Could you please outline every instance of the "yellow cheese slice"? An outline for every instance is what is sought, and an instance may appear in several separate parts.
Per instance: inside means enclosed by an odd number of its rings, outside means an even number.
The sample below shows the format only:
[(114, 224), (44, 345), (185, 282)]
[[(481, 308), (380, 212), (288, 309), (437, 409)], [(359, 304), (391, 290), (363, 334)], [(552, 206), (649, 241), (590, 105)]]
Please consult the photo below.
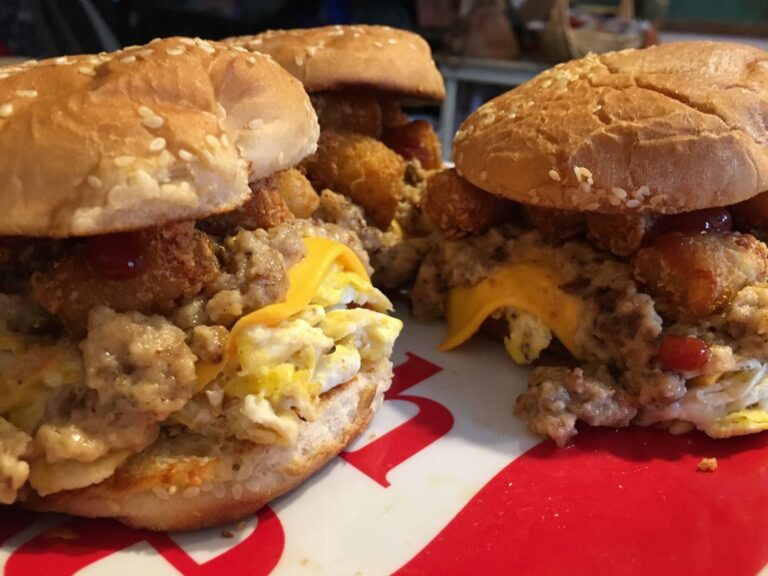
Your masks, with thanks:
[(304, 239), (306, 254), (302, 260), (288, 270), (289, 286), (285, 300), (259, 309), (241, 317), (231, 330), (222, 360), (218, 363), (207, 363), (199, 362), (196, 366), (199, 390), (215, 378), (222, 371), (236, 351), (236, 342), (243, 330), (254, 325), (275, 326), (287, 318), (298, 313), (309, 305), (318, 287), (326, 276), (331, 265), (337, 262), (347, 271), (357, 274), (370, 286), (370, 279), (362, 263), (350, 248), (340, 243), (323, 238), (312, 237)]
[(501, 308), (512, 307), (534, 315), (541, 319), (569, 351), (577, 357), (582, 357), (582, 351), (574, 338), (582, 321), (585, 306), (582, 300), (561, 290), (558, 285), (563, 284), (556, 271), (541, 263), (526, 263), (501, 267), (492, 274), (474, 286), (452, 288), (448, 297), (447, 318), (448, 330), (439, 350), (446, 351), (458, 347), (478, 331), (483, 322), (495, 311)]

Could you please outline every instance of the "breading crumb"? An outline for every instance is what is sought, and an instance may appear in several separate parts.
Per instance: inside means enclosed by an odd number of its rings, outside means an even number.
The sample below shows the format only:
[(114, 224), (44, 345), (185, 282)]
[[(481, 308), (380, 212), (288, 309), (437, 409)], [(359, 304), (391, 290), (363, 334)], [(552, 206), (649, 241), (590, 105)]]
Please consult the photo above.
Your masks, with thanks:
[(713, 472), (717, 470), (718, 464), (717, 459), (714, 457), (710, 458), (704, 458), (698, 463), (697, 467), (699, 471), (704, 472)]
[(233, 533), (231, 531), (227, 530), (223, 530), (220, 535), (224, 538), (230, 539), (234, 537)]

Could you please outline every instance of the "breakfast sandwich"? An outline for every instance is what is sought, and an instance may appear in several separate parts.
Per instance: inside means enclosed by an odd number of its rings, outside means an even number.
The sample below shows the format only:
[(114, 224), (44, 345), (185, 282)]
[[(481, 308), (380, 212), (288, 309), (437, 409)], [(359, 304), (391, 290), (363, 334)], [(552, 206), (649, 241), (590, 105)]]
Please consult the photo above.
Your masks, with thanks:
[(188, 38), (171, 38), (109, 54), (63, 57), (0, 69), (0, 341), (0, 503), (91, 517), (113, 517), (132, 526), (158, 530), (194, 529), (243, 517), (301, 482), (345, 447), (366, 425), (391, 381), (390, 353), (402, 323), (386, 314), (392, 304), (370, 284), (368, 258), (354, 234), (342, 227), (299, 219), (283, 199), (284, 174), (315, 149), (319, 131), (316, 115), (302, 86), (269, 58), (230, 46)]
[(482, 328), (500, 338), (515, 363), (532, 364), (527, 390), (517, 399), (516, 412), (532, 430), (563, 444), (576, 433), (577, 420), (595, 426), (662, 425), (677, 433), (696, 427), (716, 439), (768, 429), (768, 217), (768, 53), (743, 45), (707, 42), (686, 42), (587, 57), (555, 66), (529, 82), (483, 105), (460, 126), (452, 149), (456, 168), (434, 175), (428, 183), (423, 211), (441, 231), (413, 289), (414, 306), (421, 315), (446, 315), (449, 329), (442, 349), (456, 348)]
[(301, 163), (298, 172), (291, 173), (294, 203), (300, 203), (308, 216), (311, 212), (325, 222), (336, 223), (356, 232), (370, 256), (376, 285), (385, 288), (395, 288), (413, 280), (419, 265), (428, 248), (429, 227), (418, 208), (427, 174), (442, 167), (440, 143), (430, 124), (424, 120), (410, 121), (404, 111), (406, 106), (441, 103), (445, 94), (443, 80), (432, 59), (429, 45), (414, 33), (382, 26), (361, 25), (270, 31), (258, 35), (228, 39), (230, 44), (269, 55), (303, 83), (318, 114), (321, 132), (317, 151)]

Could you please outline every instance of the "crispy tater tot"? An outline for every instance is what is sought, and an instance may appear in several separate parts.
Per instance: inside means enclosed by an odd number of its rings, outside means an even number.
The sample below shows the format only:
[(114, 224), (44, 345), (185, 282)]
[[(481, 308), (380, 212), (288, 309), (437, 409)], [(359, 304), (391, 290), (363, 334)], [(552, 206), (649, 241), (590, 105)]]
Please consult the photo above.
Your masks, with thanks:
[(380, 100), (382, 119), (382, 124), (384, 129), (403, 125), (408, 123), (409, 121), (408, 115), (403, 111), (399, 102), (385, 99)]
[(764, 232), (768, 232), (768, 192), (764, 192), (752, 198), (729, 207), (736, 228), (742, 231), (758, 230)]
[(317, 113), (320, 126), (322, 130), (348, 131), (360, 133), (378, 139), (382, 132), (382, 110), (376, 95), (350, 92), (324, 92), (311, 95), (311, 101)]
[(693, 320), (720, 310), (727, 306), (738, 291), (747, 285), (766, 281), (768, 277), (768, 247), (762, 242), (747, 234), (730, 233), (718, 234), (692, 234), (670, 233), (658, 237), (652, 245), (637, 252), (633, 261), (633, 275), (655, 299), (657, 309), (664, 318), (672, 320)]
[(405, 163), (399, 155), (377, 140), (357, 133), (327, 130), (321, 133), (317, 151), (314, 155), (304, 160), (302, 166), (316, 190), (326, 188), (343, 194), (362, 207), (367, 217), (378, 227), (384, 230), (389, 228), (395, 214), (404, 186)]
[(523, 206), (523, 211), (526, 218), (531, 225), (540, 231), (544, 238), (550, 241), (559, 241), (580, 235), (585, 231), (585, 218), (583, 213), (574, 211), (532, 206)]
[(295, 169), (290, 169), (275, 174), (275, 177), (278, 189), (286, 204), (293, 214), (298, 218), (308, 218), (316, 211), (320, 204), (320, 200), (319, 196), (309, 181), (302, 173)]
[[(205, 284), (213, 280), (218, 273), (219, 265), (206, 235), (195, 228), (193, 222), (185, 222), (136, 232), (92, 237), (72, 249), (53, 263), (47, 271), (32, 274), (32, 294), (44, 308), (55, 315), (76, 334), (83, 334), (86, 329), (89, 311), (97, 305), (105, 305), (117, 311), (165, 312), (173, 307), (174, 301), (197, 294)], [(134, 261), (135, 272), (128, 268), (122, 271), (126, 276), (122, 279), (110, 279), (126, 259), (128, 252)]]
[(459, 176), (454, 168), (433, 174), (428, 180), (424, 196), (422, 200), (422, 208), (427, 217), (434, 225), (441, 229), (446, 238), (456, 239), (469, 234), (480, 233), (497, 224), (510, 220), (516, 213), (516, 206), (513, 202), (493, 195), (474, 186)]
[(609, 214), (587, 213), (586, 218), (590, 239), (599, 247), (620, 256), (628, 256), (636, 252), (642, 245), (648, 234), (652, 232), (655, 221), (655, 216), (642, 214)]
[(250, 184), (252, 195), (242, 206), (229, 212), (209, 217), (198, 222), (198, 227), (208, 233), (221, 236), (232, 234), (239, 228), (254, 230), (261, 228), (268, 229), (291, 220), (294, 216), (281, 193), (276, 175), (256, 181)]
[(382, 142), (407, 160), (418, 160), (423, 168), (429, 170), (442, 168), (442, 156), (439, 138), (429, 123), (423, 120), (417, 120), (410, 123), (385, 129), (382, 134)]

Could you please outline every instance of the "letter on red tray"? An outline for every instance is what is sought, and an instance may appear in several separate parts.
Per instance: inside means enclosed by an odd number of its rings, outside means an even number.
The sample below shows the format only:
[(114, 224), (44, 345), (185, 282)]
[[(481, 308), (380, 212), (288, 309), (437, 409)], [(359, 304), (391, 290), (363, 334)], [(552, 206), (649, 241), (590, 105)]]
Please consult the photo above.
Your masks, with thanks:
[(416, 416), (358, 450), (343, 453), (339, 456), (384, 487), (388, 487), (387, 474), (402, 463), (423, 450), (449, 432), (453, 425), (454, 420), (450, 411), (436, 401), (427, 398), (401, 394), (406, 390), (440, 372), (441, 368), (414, 354), (406, 353), (407, 359), (405, 363), (395, 367), (393, 384), (385, 395), (385, 400), (403, 400), (415, 404), (419, 411)]
[(281, 557), (284, 545), (284, 531), (279, 520), (269, 507), (264, 507), (258, 514), (258, 525), (252, 534), (229, 550), (205, 563), (198, 564), (166, 534), (131, 529), (112, 520), (97, 520), (77, 519), (65, 522), (30, 540), (13, 552), (5, 567), (5, 576), (71, 576), (86, 567), (121, 550), (143, 541), (147, 542), (167, 561), (184, 576), (217, 576), (223, 574), (230, 576), (246, 575), (251, 576), (265, 576), (271, 572)]

